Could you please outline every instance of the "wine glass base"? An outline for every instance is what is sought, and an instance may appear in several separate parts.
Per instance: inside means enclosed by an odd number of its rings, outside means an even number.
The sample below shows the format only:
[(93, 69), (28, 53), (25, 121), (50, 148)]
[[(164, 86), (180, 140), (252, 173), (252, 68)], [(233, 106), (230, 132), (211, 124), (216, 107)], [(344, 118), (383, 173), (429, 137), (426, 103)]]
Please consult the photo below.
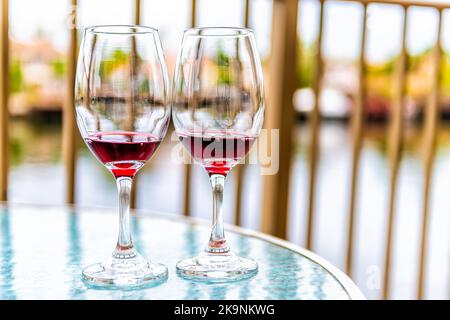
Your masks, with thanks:
[(258, 270), (258, 264), (252, 259), (240, 257), (230, 253), (222, 254), (202, 253), (199, 256), (179, 261), (176, 266), (177, 270), (177, 274), (184, 278), (191, 280), (195, 280), (211, 282), (223, 282), (243, 280), (254, 276)]
[(147, 261), (137, 253), (134, 257), (128, 258), (121, 258), (113, 257), (104, 263), (99, 263), (91, 265), (83, 269), (82, 274), (82, 279), (87, 286), (95, 288), (114, 289), (130, 289), (155, 286), (163, 282), (167, 279), (168, 275), (167, 267), (161, 264), (155, 264)]

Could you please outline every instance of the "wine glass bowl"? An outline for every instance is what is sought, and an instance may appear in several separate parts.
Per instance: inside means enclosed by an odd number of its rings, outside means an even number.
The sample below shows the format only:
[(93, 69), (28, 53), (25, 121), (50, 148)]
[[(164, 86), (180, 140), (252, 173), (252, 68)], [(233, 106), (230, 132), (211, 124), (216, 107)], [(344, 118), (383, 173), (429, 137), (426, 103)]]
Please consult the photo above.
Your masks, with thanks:
[(198, 256), (180, 261), (177, 265), (177, 271), (180, 275), (195, 279), (206, 279), (210, 281), (222, 281), (237, 280), (254, 275), (257, 271), (257, 263), (250, 259), (236, 256), (231, 251), (224, 235), (222, 205), (225, 179), (230, 170), (244, 158), (259, 135), (263, 122), (264, 111), (262, 70), (252, 31), (245, 28), (194, 28), (187, 30), (184, 34), (176, 65), (173, 85), (172, 100), (173, 119), (176, 132), (181, 142), (197, 164), (203, 166), (209, 175), (213, 192), (212, 232), (206, 250)]
[(249, 151), (256, 139), (256, 136), (248, 135), (244, 133), (239, 133), (223, 130), (218, 131), (212, 130), (204, 131), (191, 131), (184, 132), (182, 131), (178, 133), (179, 138), (184, 147), (189, 151), (195, 162), (201, 164), (210, 175), (215, 174), (219, 174), (226, 175)]
[(89, 149), (97, 158), (116, 177), (119, 193), (119, 235), (116, 247), (111, 257), (105, 262), (89, 266), (83, 270), (83, 279), (89, 284), (94, 286), (121, 287), (154, 284), (167, 277), (167, 267), (149, 262), (134, 250), (129, 223), (129, 207), (132, 179), (138, 171), (153, 155), (167, 131), (170, 119), (170, 107), (168, 103), (168, 75), (157, 30), (149, 27), (137, 26), (97, 26), (85, 29), (78, 59), (75, 92), (75, 104), (78, 128)]

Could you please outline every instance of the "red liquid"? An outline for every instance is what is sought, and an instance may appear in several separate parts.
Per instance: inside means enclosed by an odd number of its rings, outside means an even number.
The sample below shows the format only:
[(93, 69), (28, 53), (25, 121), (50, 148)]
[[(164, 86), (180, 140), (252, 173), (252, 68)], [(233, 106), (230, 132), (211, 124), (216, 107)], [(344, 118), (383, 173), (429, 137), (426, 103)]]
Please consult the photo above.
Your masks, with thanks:
[(136, 173), (154, 153), (160, 144), (160, 140), (150, 134), (129, 132), (102, 132), (88, 136), (85, 140), (89, 148), (104, 165), (117, 177), (133, 177)]
[(179, 138), (183, 145), (190, 153), (194, 160), (199, 162), (203, 165), (210, 175), (215, 174), (219, 174), (226, 175), (231, 169), (235, 165), (247, 154), (257, 137), (232, 132), (218, 131), (205, 131), (203, 132), (184, 132), (179, 134)]

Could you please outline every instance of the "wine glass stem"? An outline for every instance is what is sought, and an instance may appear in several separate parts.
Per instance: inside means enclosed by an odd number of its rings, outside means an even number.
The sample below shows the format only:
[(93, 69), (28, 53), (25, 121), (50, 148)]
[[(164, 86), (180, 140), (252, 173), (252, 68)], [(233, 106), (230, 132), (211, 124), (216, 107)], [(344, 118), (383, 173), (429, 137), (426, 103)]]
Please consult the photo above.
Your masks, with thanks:
[(130, 199), (132, 183), (132, 179), (128, 177), (120, 177), (116, 179), (119, 195), (119, 232), (117, 244), (115, 254), (124, 255), (135, 255), (131, 236), (130, 223)]
[(223, 196), (225, 180), (226, 176), (219, 174), (213, 174), (209, 177), (212, 185), (213, 201), (213, 207), (212, 230), (208, 246), (206, 250), (209, 253), (225, 253), (229, 252), (229, 248), (225, 238), (223, 222), (223, 212), (222, 208), (223, 202)]

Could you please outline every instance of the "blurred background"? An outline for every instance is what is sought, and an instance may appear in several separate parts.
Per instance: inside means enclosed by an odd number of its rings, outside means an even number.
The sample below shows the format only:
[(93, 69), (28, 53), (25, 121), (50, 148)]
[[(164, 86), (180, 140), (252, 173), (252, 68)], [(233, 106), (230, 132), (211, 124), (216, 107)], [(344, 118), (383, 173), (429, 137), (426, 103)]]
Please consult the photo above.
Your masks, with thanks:
[[(439, 11), (433, 5), (408, 7), (406, 41), (406, 72), (402, 119), (403, 127), (394, 218), (389, 220), (390, 187), (389, 128), (396, 93), (397, 65), (401, 55), (404, 8), (398, 4), (372, 3), (367, 6), (365, 65), (366, 93), (363, 106), (365, 111), (355, 213), (352, 278), (369, 299), (384, 298), (383, 280), (389, 224), (392, 228), (389, 297), (395, 299), (417, 298), (425, 180), (422, 141), (425, 134), (424, 115), (428, 99), (433, 90), (433, 51), (439, 30)], [(311, 249), (341, 269), (346, 271), (347, 236), (354, 138), (351, 123), (359, 88), (359, 60), (365, 7), (359, 2), (327, 0), (323, 8), (321, 58), (320, 127), (311, 128), (310, 113), (314, 111), (315, 97), (314, 83), (321, 21), (321, 2), (317, 0), (302, 0), (298, 2), (295, 90), (292, 101), (296, 116), (294, 124), (291, 168), (280, 167), (290, 173), (287, 240), (306, 247), (311, 173), (315, 175), (315, 207)], [(8, 202), (60, 205), (65, 203), (64, 163), (62, 152), (62, 108), (65, 100), (70, 21), (74, 9), (69, 0), (11, 0), (9, 4), (10, 52), (10, 171), (8, 193)], [(429, 197), (427, 252), (423, 298), (448, 299), (450, 278), (450, 198), (447, 193), (450, 186), (450, 10), (442, 10), (442, 51), (440, 67), (440, 98), (437, 111), (436, 136)], [(169, 134), (154, 157), (139, 174), (136, 202), (137, 209), (182, 215), (185, 190), (185, 166), (168, 161), (174, 142)], [(183, 30), (191, 25), (191, 0), (141, 0), (141, 24), (159, 28), (168, 68), (172, 74)], [(75, 203), (80, 206), (101, 206), (116, 207), (117, 197), (115, 182), (110, 174), (90, 153), (80, 140), (77, 144)], [(134, 0), (78, 0), (78, 26), (79, 34), (85, 26), (102, 24), (134, 24)], [(246, 1), (242, 0), (196, 0), (196, 26), (243, 26)], [(243, 173), (240, 204), (242, 226), (260, 231), (263, 181), (257, 165), (248, 165)], [(273, 0), (250, 0), (248, 24), (254, 31), (262, 61), (265, 67), (272, 51)], [(207, 175), (200, 167), (193, 167), (191, 174), (190, 212), (192, 216), (209, 219), (211, 210), (210, 187)], [(232, 223), (236, 200), (237, 173), (232, 172), (227, 182), (225, 207), (227, 223)], [(311, 157), (313, 134), (318, 136), (316, 156)], [(450, 1), (443, 0), (439, 2), (450, 6)]]

